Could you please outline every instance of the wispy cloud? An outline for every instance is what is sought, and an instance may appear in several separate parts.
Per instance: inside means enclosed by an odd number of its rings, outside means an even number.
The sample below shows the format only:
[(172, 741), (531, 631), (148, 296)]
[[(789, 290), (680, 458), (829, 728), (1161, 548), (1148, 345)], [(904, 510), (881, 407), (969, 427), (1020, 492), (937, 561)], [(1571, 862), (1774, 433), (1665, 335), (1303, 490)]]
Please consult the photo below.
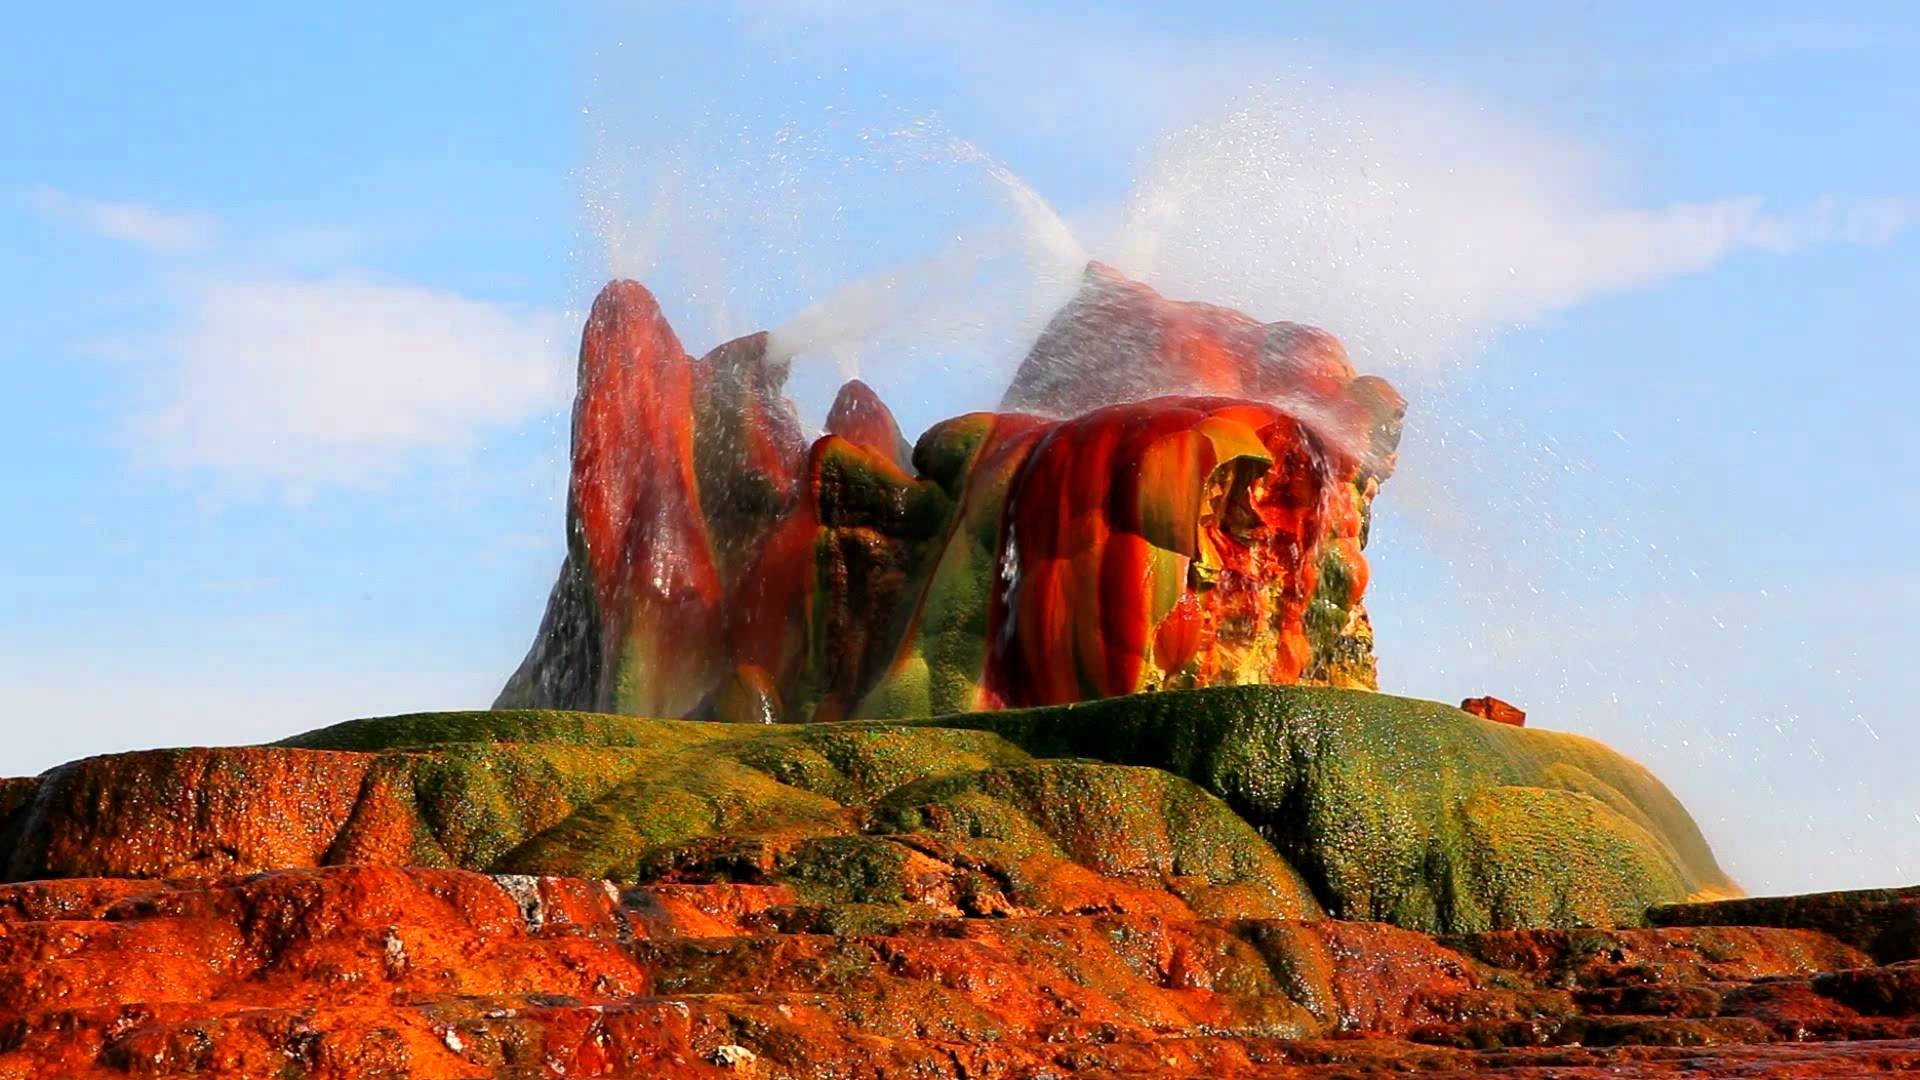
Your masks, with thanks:
[(103, 237), (130, 243), (157, 254), (172, 255), (189, 253), (206, 248), (219, 234), (218, 222), (211, 216), (199, 213), (174, 213), (139, 203), (96, 200), (47, 186), (37, 186), (26, 193), (27, 201), (45, 217), (78, 226)]
[(416, 285), (343, 278), (313, 280), (219, 277), (190, 283), (177, 329), (161, 344), (165, 363), (157, 375), (153, 403), (133, 423), (133, 448), (143, 462), (166, 467), (209, 471), (223, 479), (282, 485), (294, 492), (378, 482), (421, 463), (464, 451), (488, 433), (562, 408), (572, 378), (562, 342), (569, 327), (553, 312), (512, 308)]
[(1745, 251), (1785, 255), (1826, 243), (1885, 243), (1920, 221), (1920, 202), (1896, 198), (1856, 201), (1828, 198), (1798, 207), (1776, 208), (1753, 196), (1640, 207), (1615, 195), (1603, 181), (1614, 168), (1598, 151), (1522, 123), (1476, 103), (1425, 88), (1386, 84), (1329, 91), (1270, 87), (1245, 96), (1222, 115), (1164, 136), (1110, 231), (1111, 259), (1181, 294), (1226, 301), (1268, 318), (1295, 318), (1332, 328), (1384, 370), (1403, 370), (1461, 356), (1461, 346), (1479, 334), (1529, 322), (1605, 295), (1638, 289), (1678, 275), (1701, 272)]
[(454, 459), (493, 433), (560, 410), (572, 385), (564, 342), (572, 330), (558, 312), (491, 302), (415, 283), (382, 279), (354, 270), (348, 261), (367, 243), (363, 230), (335, 226), (237, 230), (206, 214), (171, 214), (141, 204), (100, 201), (44, 186), (28, 192), (30, 204), (50, 221), (133, 244), (163, 258), (152, 278), (131, 283), (169, 301), (168, 326), (151, 339), (112, 350), (148, 363), (133, 374), (145, 389), (127, 426), (127, 448), (138, 464), (199, 473), (225, 487), (280, 490), (298, 498), (322, 488), (375, 485), (420, 465)]

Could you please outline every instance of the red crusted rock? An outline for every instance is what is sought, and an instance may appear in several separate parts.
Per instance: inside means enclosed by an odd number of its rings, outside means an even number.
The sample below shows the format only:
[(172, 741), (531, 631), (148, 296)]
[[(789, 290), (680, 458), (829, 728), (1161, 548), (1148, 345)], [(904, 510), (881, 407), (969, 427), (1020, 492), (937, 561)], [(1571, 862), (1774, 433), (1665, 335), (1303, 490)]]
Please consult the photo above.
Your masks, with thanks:
[(1464, 699), (1459, 707), (1464, 711), (1487, 720), (1519, 727), (1525, 726), (1526, 712), (1498, 698), (1487, 696)]
[(723, 630), (722, 586), (702, 516), (694, 453), (694, 368), (651, 294), (636, 282), (618, 281), (607, 286), (593, 304), (581, 344), (578, 396), (574, 412), (573, 468), (569, 496), (570, 534), (588, 573), (599, 615), (599, 684), (595, 695), (625, 711), (649, 715), (683, 715), (701, 701), (715, 677)]
[(1370, 503), (1391, 466), (1405, 403), (1383, 380), (1356, 377), (1337, 341), (1316, 329), (1264, 323), (1213, 305), (1171, 301), (1096, 264), (1081, 295), (1047, 328), (1009, 392), (1008, 403), (1068, 419), (981, 413), (936, 426), (910, 451), (890, 411), (863, 382), (845, 384), (827, 416), (826, 435), (807, 449), (782, 388), (788, 365), (755, 333), (690, 360), (649, 293), (635, 282), (612, 282), (595, 302), (582, 342), (569, 513), (569, 553), (532, 649), (495, 704), (753, 720), (922, 715), (957, 709), (1062, 702), (1161, 687), (1303, 682), (1371, 688), (1375, 683), (1364, 549)]
[(1517, 932), (1439, 941), (1385, 925), (1336, 921), (1216, 920), (1142, 913), (956, 918), (849, 905), (831, 929), (801, 918), (785, 888), (715, 884), (615, 889), (600, 881), (348, 866), (174, 883), (83, 880), (0, 886), (0, 1077), (115, 1074), (352, 1077), (381, 1072), (439, 1076), (1056, 1075), (1331, 1077), (1419, 1070), (1518, 1077), (1642, 1075), (1855, 1076), (1920, 1067), (1912, 965), (1861, 967), (1862, 955), (1818, 932), (1756, 928)]

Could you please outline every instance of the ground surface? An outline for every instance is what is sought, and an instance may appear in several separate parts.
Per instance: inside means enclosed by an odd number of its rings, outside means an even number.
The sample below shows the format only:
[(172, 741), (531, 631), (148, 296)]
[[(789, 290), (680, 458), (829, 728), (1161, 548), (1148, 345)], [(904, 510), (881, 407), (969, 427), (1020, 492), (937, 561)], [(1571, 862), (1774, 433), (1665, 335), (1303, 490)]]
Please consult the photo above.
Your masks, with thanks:
[[(1783, 903), (1739, 909), (1739, 920), (1823, 925), (1494, 932), (1444, 940), (1374, 922), (1185, 918), (1118, 908), (1077, 914), (885, 919), (803, 903), (787, 886), (661, 884), (623, 889), (583, 879), (493, 877), (462, 871), (356, 866), (170, 882), (84, 879), (0, 886), (0, 1076), (227, 1074), (257, 1076), (967, 1076), (1347, 1076), (1425, 1068), (1531, 1076), (1713, 1075), (1844, 1076), (1920, 1067), (1920, 968), (1910, 951), (1920, 892), (1829, 899), (1818, 913)], [(1710, 905), (1663, 914), (1696, 923), (1725, 913)]]
[(108, 1074), (289, 1076), (1345, 1076), (1421, 1069), (1523, 1076), (1718, 1075), (1847, 1076), (1920, 1066), (1920, 890), (1768, 900), (1703, 901), (1731, 890), (1685, 812), (1646, 770), (1585, 739), (1489, 722), (1429, 703), (1342, 691), (1244, 688), (899, 724), (861, 723), (752, 727), (526, 710), (360, 720), (269, 746), (114, 754), (1, 785), (0, 977), (0, 1078)]

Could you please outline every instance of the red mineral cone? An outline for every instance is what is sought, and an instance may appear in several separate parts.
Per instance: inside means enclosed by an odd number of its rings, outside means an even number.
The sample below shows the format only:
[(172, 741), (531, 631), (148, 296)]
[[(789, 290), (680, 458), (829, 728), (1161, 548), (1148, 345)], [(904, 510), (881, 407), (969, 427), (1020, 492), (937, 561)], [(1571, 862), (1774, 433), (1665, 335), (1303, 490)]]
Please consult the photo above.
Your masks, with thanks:
[(597, 697), (623, 712), (679, 717), (696, 706), (715, 680), (714, 666), (720, 654), (723, 592), (701, 513), (694, 450), (694, 368), (651, 294), (635, 281), (615, 281), (604, 288), (592, 307), (582, 341), (574, 420), (570, 512), (572, 534), (588, 568), (598, 615), (602, 662)]

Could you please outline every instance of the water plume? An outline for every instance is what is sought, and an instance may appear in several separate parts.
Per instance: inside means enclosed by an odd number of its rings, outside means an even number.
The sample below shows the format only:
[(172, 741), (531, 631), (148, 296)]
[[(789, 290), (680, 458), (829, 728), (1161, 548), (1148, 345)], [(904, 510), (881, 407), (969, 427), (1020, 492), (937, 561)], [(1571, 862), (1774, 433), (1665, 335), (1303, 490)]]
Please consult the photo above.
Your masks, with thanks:
[(869, 274), (840, 287), (771, 331), (773, 351), (796, 357), (830, 357), (845, 380), (863, 376), (862, 357), (878, 355), (897, 365), (929, 353), (987, 355), (1007, 364), (1072, 291), (1088, 255), (1071, 228), (1031, 185), (973, 144), (923, 122), (883, 137), (880, 144), (936, 167), (950, 165), (974, 169), (994, 186), (1015, 219), (1010, 225), (990, 226), (959, 237), (926, 257)]
[[(1258, 67), (1150, 44), (1097, 56), (1060, 41), (1085, 84), (1071, 98), (1142, 116), (1139, 160), (1123, 175), (1110, 156), (1091, 169), (1104, 183), (999, 160), (955, 136), (931, 108), (886, 101), (870, 115), (835, 96), (794, 77), (764, 79), (762, 97), (684, 120), (701, 137), (676, 145), (669, 168), (635, 171), (615, 188), (661, 193), (646, 212), (623, 211), (625, 249), (646, 252), (662, 296), (724, 298), (730, 326), (688, 339), (710, 341), (769, 324), (777, 351), (795, 356), (794, 394), (816, 419), (839, 382), (857, 373), (897, 406), (909, 437), (938, 417), (991, 404), (1050, 311), (1071, 294), (1087, 259), (1106, 261), (1171, 297), (1233, 305), (1258, 318), (1323, 326), (1347, 344), (1358, 367), (1390, 376), (1412, 399), (1398, 480), (1381, 507), (1376, 596), (1386, 688), (1444, 699), (1504, 690), (1546, 723), (1585, 731), (1652, 760), (1714, 828), (1743, 839), (1729, 847), (1736, 874), (1763, 888), (1876, 882), (1899, 857), (1920, 861), (1920, 847), (1883, 831), (1813, 873), (1781, 864), (1750, 827), (1749, 786), (1762, 774), (1781, 790), (1850, 786), (1877, 757), (1871, 747), (1828, 752), (1837, 736), (1791, 718), (1853, 693), (1859, 661), (1806, 670), (1806, 703), (1784, 712), (1753, 671), (1754, 656), (1793, 650), (1794, 614), (1755, 600), (1729, 567), (1688, 554), (1682, 525), (1659, 516), (1657, 492), (1620, 475), (1607, 424), (1565, 424), (1525, 392), (1535, 372), (1483, 365), (1486, 344), (1594, 299), (1709, 269), (1742, 252), (1789, 253), (1822, 243), (1883, 243), (1917, 219), (1908, 200), (1774, 207), (1748, 196), (1648, 206), (1636, 203), (1604, 153), (1461, 95), (1391, 80), (1333, 84), (1303, 75), (1272, 79), (1273, 53), (1248, 48)], [(963, 63), (1010, 113), (1030, 91), (1060, 102), (1048, 69), (975, 51)], [(1902, 822), (1920, 811), (1895, 783), (1879, 782), (1867, 804)], [(1166, 126), (1167, 103), (1230, 82), (1234, 87)], [(1848, 810), (1824, 808), (1821, 827), (1866, 836)], [(1864, 718), (1886, 694), (1861, 693), (1862, 726), (1887, 732)], [(1762, 741), (1776, 723), (1793, 737)], [(702, 279), (684, 292), (674, 276)]]

